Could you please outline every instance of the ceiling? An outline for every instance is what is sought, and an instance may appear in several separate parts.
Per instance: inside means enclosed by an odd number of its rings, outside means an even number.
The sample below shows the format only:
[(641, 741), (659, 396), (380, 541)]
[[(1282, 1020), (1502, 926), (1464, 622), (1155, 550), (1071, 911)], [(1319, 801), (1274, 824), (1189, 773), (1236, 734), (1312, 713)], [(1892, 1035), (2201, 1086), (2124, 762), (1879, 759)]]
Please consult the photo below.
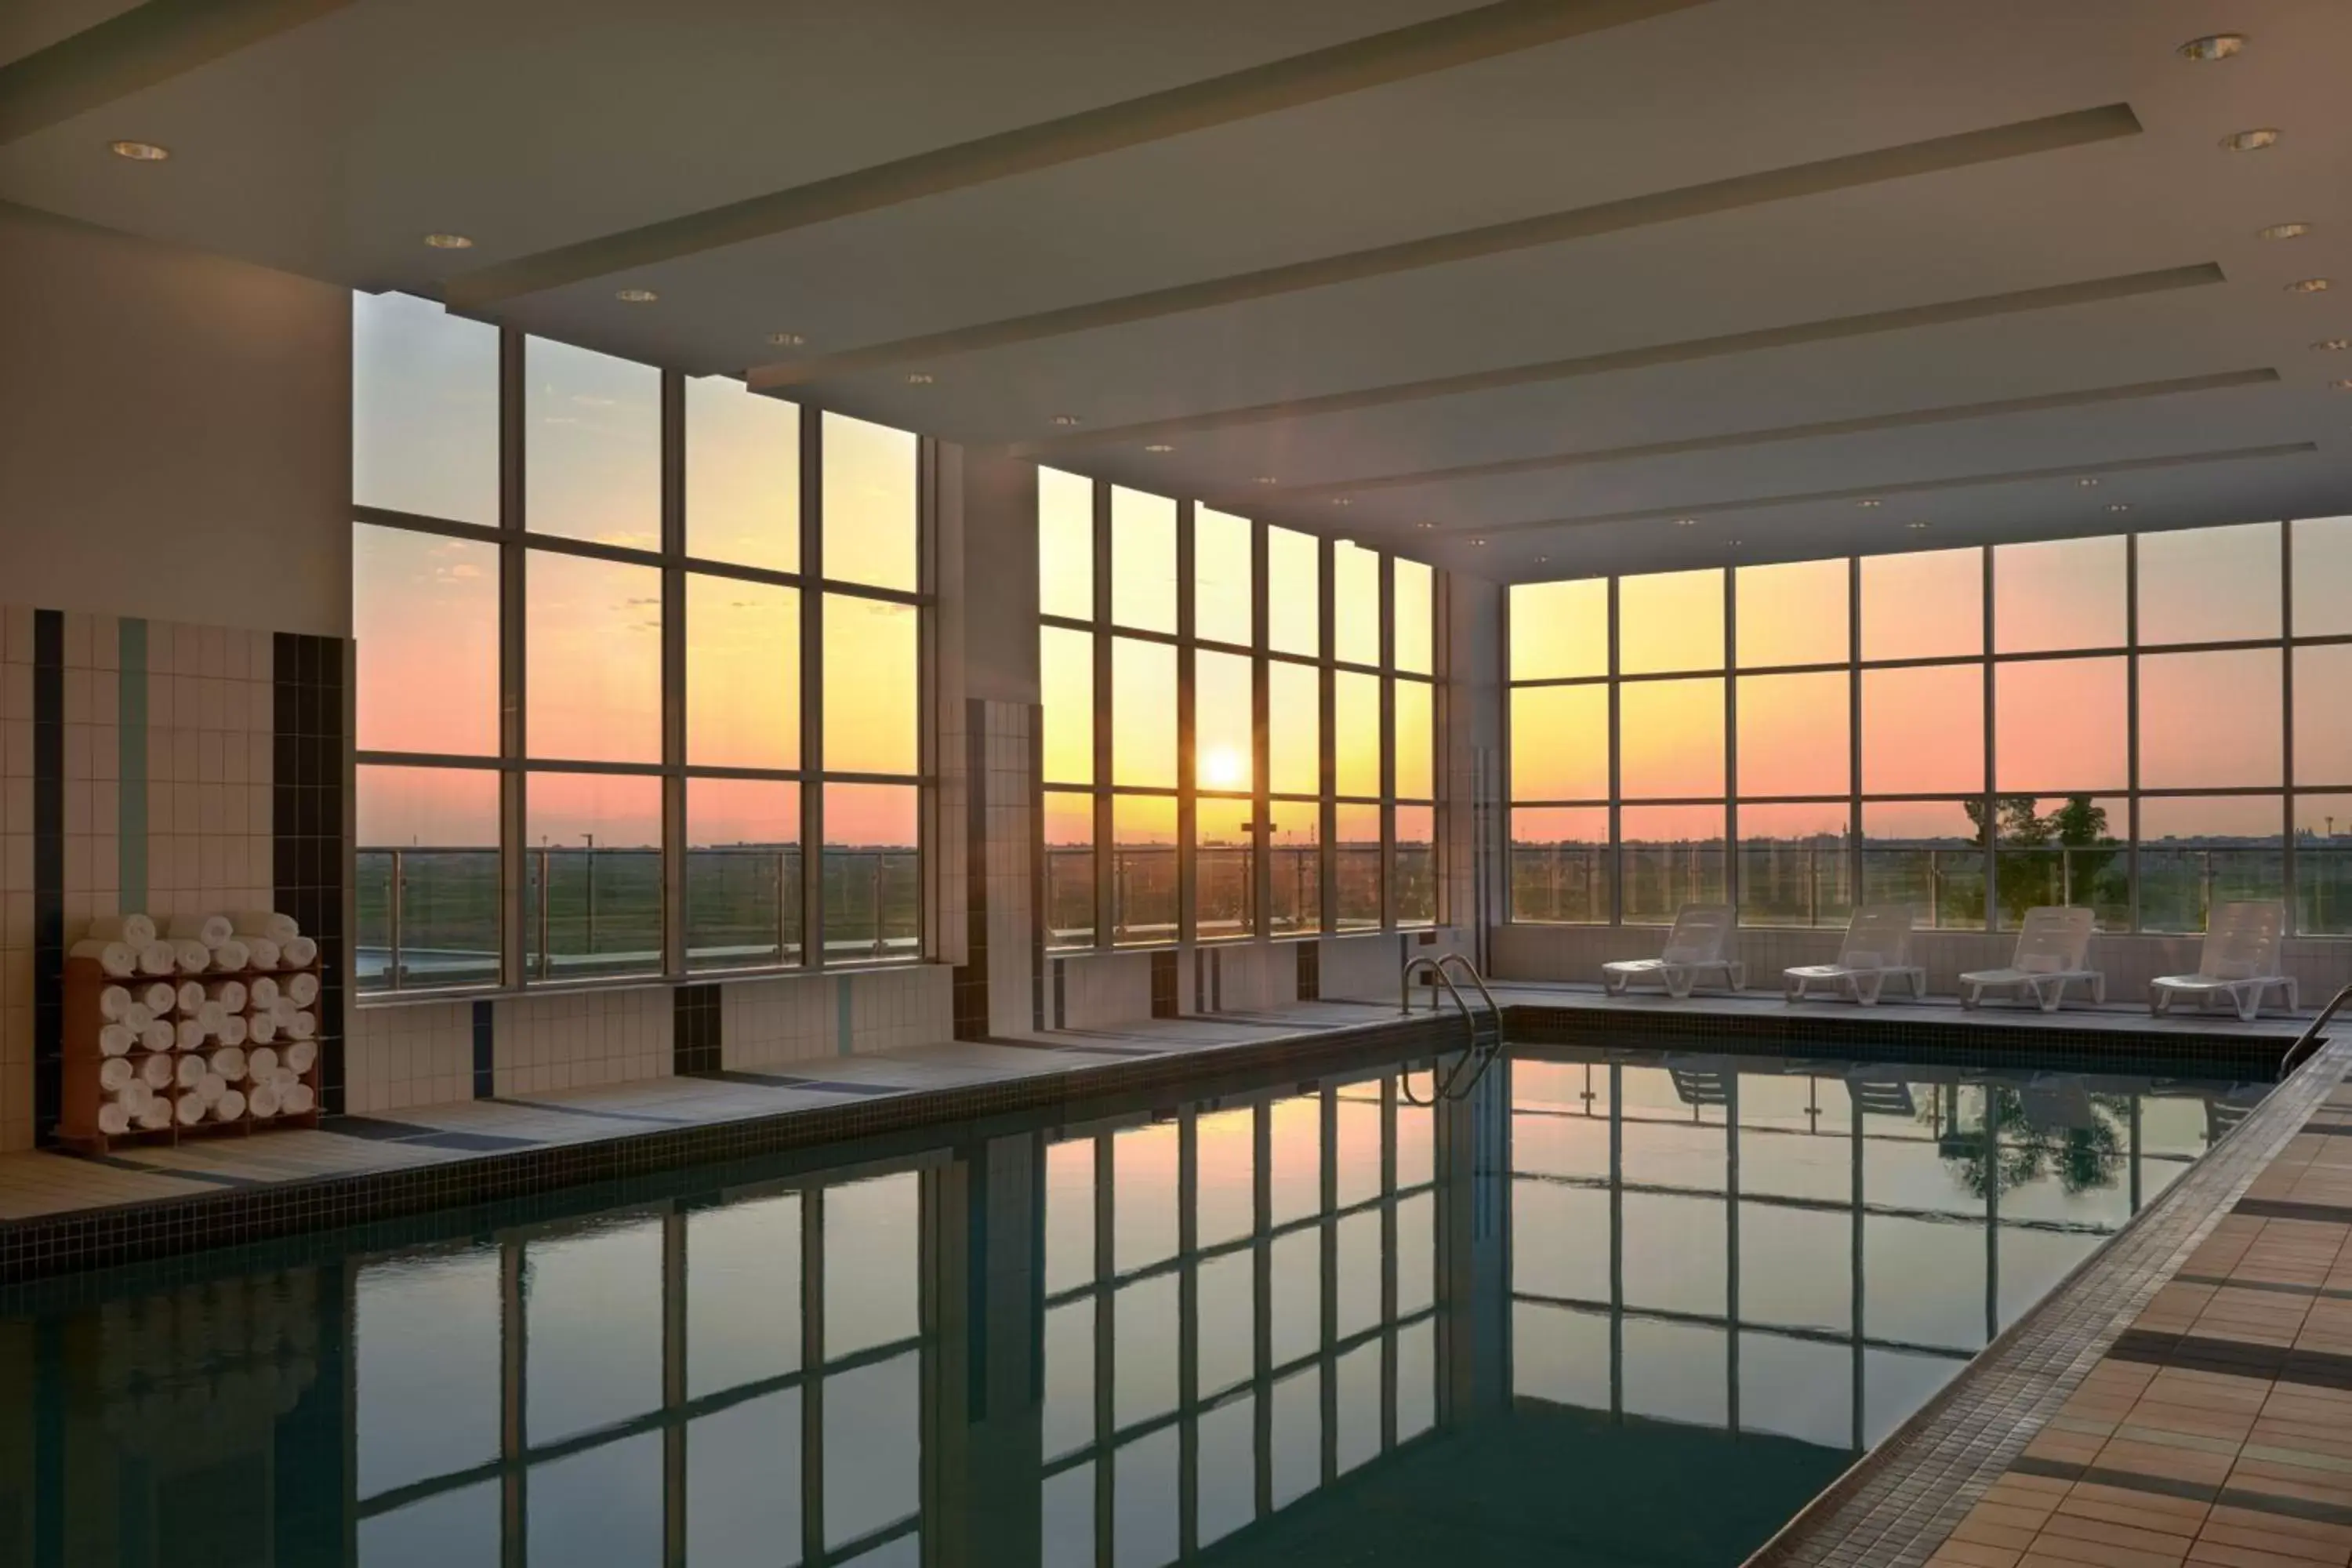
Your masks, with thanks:
[[(1853, 0), (1194, 0), (1190, 5), (782, 0), (16, 0), (0, 33), (0, 198), (353, 286), (444, 296), (469, 313), (694, 372), (747, 373), (781, 395), (1515, 579), (2352, 510), (2352, 355), (2310, 345), (2352, 332), (2352, 99), (2341, 89), (2352, 12), (2333, 0), (1975, 0), (1965, 5)], [(2247, 36), (2235, 58), (2192, 63), (2177, 46), (2224, 30)], [(110, 156), (117, 137), (167, 145), (161, 164)], [(2279, 129), (2266, 151), (2223, 151), (2228, 132)], [(468, 250), (427, 248), (432, 231), (472, 237)]]

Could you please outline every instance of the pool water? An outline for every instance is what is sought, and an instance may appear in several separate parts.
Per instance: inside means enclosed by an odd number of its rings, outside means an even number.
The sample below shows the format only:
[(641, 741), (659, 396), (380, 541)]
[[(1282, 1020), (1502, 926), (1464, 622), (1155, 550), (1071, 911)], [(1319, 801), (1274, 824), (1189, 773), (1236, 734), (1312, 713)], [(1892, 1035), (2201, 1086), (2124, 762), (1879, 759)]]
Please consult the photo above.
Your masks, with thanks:
[(1385, 1061), (1305, 1088), (1241, 1089), (1158, 1110), (1104, 1104), (1051, 1125), (1009, 1121), (397, 1225), (178, 1264), (171, 1278), (61, 1280), (23, 1292), (0, 1322), (0, 1563), (236, 1565), (962, 1564), (1411, 1563), (1736, 1564), (2184, 1171), (2261, 1093), (2222, 1082), (1528, 1047), (1496, 1063), (1464, 1101), (1417, 1107)]

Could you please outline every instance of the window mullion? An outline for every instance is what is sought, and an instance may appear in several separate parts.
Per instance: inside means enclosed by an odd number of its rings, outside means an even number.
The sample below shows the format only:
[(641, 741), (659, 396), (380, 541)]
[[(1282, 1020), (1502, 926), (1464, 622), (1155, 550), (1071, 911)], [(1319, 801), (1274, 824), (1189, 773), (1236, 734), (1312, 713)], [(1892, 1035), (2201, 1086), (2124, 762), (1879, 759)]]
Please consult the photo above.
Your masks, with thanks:
[(524, 337), (518, 330), (505, 329), (500, 331), (499, 405), (499, 440), (500, 572), (499, 656), (500, 659), (500, 977), (506, 986), (520, 986), (525, 981), (527, 778), (521, 768), (527, 744), (527, 717), (524, 710), (528, 553), (522, 542), (526, 500), (523, 489), (524, 441)]
[(823, 720), (824, 595), (818, 586), (823, 577), (823, 424), (821, 412), (812, 405), (800, 409), (802, 468), (800, 478), (801, 558), (804, 581), (800, 606), (801, 648), (801, 794), (800, 798), (802, 967), (821, 967), (824, 950), (824, 899)]
[(1194, 847), (1197, 836), (1197, 712), (1194, 560), (1194, 501), (1181, 499), (1177, 503), (1176, 561), (1177, 627), (1180, 645), (1177, 658), (1177, 825), (1178, 907), (1177, 941), (1185, 944), (1197, 940), (1198, 871)]
[(685, 543), (685, 420), (683, 376), (674, 371), (664, 371), (660, 385), (661, 514), (660, 535), (664, 563), (661, 568), (662, 842), (662, 970), (672, 976), (683, 973), (686, 966), (685, 866), (687, 854), (686, 747), (686, 579), (680, 564)]

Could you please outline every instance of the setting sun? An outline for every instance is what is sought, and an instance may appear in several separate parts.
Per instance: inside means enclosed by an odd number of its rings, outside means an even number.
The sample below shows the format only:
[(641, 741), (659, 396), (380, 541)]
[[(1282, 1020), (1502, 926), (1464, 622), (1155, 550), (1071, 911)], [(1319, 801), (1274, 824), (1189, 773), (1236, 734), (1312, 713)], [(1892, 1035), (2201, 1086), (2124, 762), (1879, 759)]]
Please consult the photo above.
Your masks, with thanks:
[(1220, 746), (1204, 752), (1200, 763), (1200, 782), (1202, 787), (1216, 789), (1240, 788), (1248, 779), (1248, 770), (1243, 758), (1234, 749)]

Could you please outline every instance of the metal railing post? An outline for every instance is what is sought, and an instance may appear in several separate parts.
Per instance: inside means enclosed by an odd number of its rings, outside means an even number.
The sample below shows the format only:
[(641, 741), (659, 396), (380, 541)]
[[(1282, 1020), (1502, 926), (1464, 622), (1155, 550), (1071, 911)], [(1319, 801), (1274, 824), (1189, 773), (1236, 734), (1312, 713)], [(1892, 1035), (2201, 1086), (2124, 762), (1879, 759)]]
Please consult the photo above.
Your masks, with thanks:
[(405, 881), (404, 851), (394, 847), (391, 852), (390, 880), (387, 891), (387, 984), (390, 989), (400, 989), (405, 982), (402, 959), (404, 891)]

